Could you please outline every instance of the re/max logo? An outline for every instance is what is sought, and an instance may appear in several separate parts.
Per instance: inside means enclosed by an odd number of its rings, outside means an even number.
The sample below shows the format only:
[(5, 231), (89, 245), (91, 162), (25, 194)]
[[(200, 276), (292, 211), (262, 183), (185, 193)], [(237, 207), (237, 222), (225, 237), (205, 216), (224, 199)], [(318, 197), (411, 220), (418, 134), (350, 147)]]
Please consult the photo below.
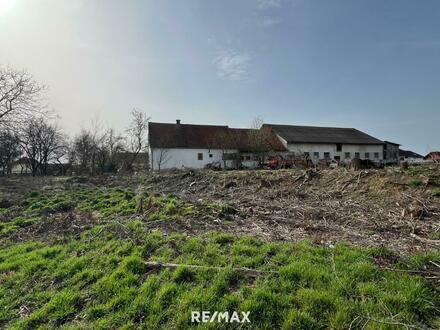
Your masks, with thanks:
[(220, 322), (231, 323), (249, 323), (251, 322), (249, 318), (250, 312), (241, 312), (241, 317), (238, 312), (233, 312), (231, 313), (227, 311), (223, 312), (214, 311), (211, 315), (211, 311), (191, 311), (191, 323), (211, 323), (215, 322), (222, 323)]

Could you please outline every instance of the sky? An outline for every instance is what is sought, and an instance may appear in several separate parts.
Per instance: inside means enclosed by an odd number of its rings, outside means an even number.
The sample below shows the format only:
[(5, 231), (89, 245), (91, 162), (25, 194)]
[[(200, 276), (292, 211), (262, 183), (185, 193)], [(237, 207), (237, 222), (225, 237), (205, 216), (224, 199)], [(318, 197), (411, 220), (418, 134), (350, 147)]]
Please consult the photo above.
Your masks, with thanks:
[(27, 70), (49, 87), (47, 96), (50, 106), (60, 115), (60, 124), (70, 135), (98, 120), (106, 126), (121, 130), (128, 126), (131, 109), (136, 108), (147, 113), (154, 122), (173, 122), (178, 118), (184, 123), (228, 125), (232, 127), (249, 127), (256, 116), (268, 123), (319, 126), (354, 127), (381, 139), (402, 144), (402, 148), (425, 154), (440, 147), (440, 1), (327, 0), (162, 0), (158, 1), (116, 0), (0, 0), (0, 65)]

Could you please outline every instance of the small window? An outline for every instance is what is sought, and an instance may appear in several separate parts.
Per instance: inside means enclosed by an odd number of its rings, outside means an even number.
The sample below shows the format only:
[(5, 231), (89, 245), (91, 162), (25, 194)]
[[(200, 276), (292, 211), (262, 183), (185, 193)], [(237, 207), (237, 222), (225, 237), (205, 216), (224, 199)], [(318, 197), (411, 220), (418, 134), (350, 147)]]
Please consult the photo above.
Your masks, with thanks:
[(370, 158), (370, 154), (371, 153), (367, 152), (365, 154), (365, 159), (369, 159)]
[(198, 153), (197, 156), (198, 160), (203, 160), (203, 153)]
[(355, 158), (359, 159), (360, 157), (360, 153), (359, 152), (355, 152)]
[(330, 152), (324, 152), (324, 158), (326, 159), (330, 159)]
[(345, 152), (345, 159), (350, 159), (351, 155), (350, 152)]
[(379, 153), (377, 152), (374, 153), (374, 158), (377, 159), (379, 159)]
[(249, 155), (248, 155), (244, 158), (249, 161), (251, 160), (251, 156)]
[(209, 154), (209, 158), (212, 158), (213, 156), (213, 154)]
[(304, 152), (304, 156), (308, 158), (310, 155), (310, 153), (308, 152)]
[(336, 156), (333, 158), (337, 161), (340, 161), (340, 156)]
[(341, 145), (340, 143), (336, 145), (336, 150), (337, 152), (341, 152), (342, 150), (342, 143)]
[(315, 158), (319, 158), (319, 152), (314, 152), (313, 154)]

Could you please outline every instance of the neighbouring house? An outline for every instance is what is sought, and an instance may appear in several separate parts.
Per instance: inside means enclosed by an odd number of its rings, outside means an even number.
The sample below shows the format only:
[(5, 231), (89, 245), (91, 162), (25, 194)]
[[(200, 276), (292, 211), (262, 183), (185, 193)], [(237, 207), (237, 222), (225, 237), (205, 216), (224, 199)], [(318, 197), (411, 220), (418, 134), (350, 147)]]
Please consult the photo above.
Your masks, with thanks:
[(399, 149), (399, 154), (400, 162), (405, 162), (409, 164), (420, 164), (424, 162), (423, 156), (412, 151)]
[(436, 163), (440, 163), (440, 152), (436, 151), (435, 152), (431, 152), (424, 157), (424, 160), (428, 162)]
[(174, 123), (149, 123), (149, 138), (150, 170), (191, 168), (199, 169), (211, 166), (226, 168), (249, 167), (254, 167), (271, 153), (288, 151), (273, 133), (260, 134), (260, 130), (230, 128), (226, 126), (182, 124), (179, 119)]
[(29, 159), (26, 157), (22, 157), (13, 163), (11, 170), (11, 174), (31, 174), (32, 172)]
[(383, 163), (385, 154), (384, 149), (385, 143), (380, 140), (358, 130), (353, 128), (344, 128), (322, 127), (300, 126), (269, 124), (264, 124), (262, 128), (270, 128), (279, 138), (288, 151), (287, 157), (293, 158), (301, 156), (308, 156), (315, 164), (322, 160), (334, 160), (344, 162), (348, 162), (355, 158), (364, 159), (369, 159), (378, 163)]
[(384, 141), (384, 155), (383, 160), (384, 158), (384, 164), (389, 165), (394, 165), (399, 164), (399, 150), (400, 144), (388, 141)]

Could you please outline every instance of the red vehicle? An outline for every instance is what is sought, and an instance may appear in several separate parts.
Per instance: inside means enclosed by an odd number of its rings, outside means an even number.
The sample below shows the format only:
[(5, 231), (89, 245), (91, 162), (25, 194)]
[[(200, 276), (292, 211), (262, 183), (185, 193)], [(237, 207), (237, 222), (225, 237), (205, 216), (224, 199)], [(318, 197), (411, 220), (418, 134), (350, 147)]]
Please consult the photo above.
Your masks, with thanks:
[(273, 156), (269, 158), (267, 163), (266, 166), (271, 169), (288, 168), (294, 168), (295, 166), (295, 160), (293, 160), (283, 159), (282, 157), (278, 156)]

